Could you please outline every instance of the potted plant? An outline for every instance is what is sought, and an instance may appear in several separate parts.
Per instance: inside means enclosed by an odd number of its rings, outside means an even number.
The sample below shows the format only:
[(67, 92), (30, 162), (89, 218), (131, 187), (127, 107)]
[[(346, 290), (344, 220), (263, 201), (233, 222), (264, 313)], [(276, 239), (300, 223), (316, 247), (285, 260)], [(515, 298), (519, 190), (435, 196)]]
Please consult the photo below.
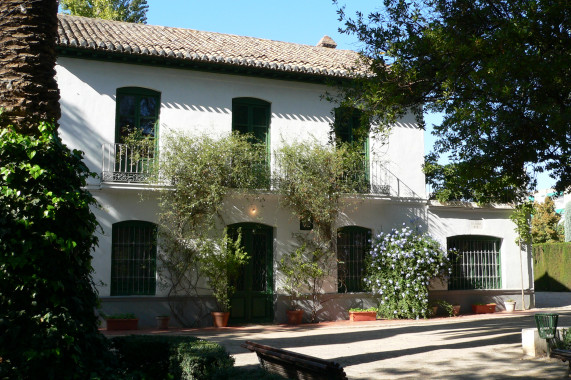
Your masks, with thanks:
[(169, 328), (170, 316), (164, 315), (160, 315), (155, 317), (157, 324), (157, 329), (164, 330), (168, 329)]
[(303, 315), (303, 310), (299, 309), (297, 302), (302, 296), (302, 291), (307, 290), (311, 305), (311, 322), (317, 322), (317, 313), (320, 303), (319, 297), (322, 291), (324, 279), (330, 272), (331, 253), (326, 249), (320, 248), (316, 242), (308, 240), (301, 240), (301, 246), (295, 250), (283, 256), (278, 265), (278, 268), (283, 274), (285, 284), (282, 288), (288, 296), (290, 303), (289, 310), (285, 313), (293, 318), (289, 324), (299, 324)]
[(457, 305), (453, 305), (447, 302), (442, 300), (443, 301), (438, 301), (438, 306), (441, 306), (446, 312), (450, 317), (457, 316), (460, 314), (460, 305), (456, 304)]
[(301, 293), (304, 286), (306, 277), (304, 271), (304, 266), (307, 260), (306, 261), (305, 254), (306, 246), (304, 243), (301, 247), (291, 252), (284, 254), (280, 260), (278, 265), (278, 269), (283, 275), (284, 283), (281, 289), (287, 296), (289, 305), (286, 311), (287, 323), (291, 325), (296, 325), (302, 322), (304, 311), (298, 307), (297, 301), (300, 299)]
[(506, 312), (514, 312), (516, 303), (516, 301), (512, 299), (506, 299), (508, 300), (504, 301), (504, 304)]
[(375, 321), (377, 317), (378, 308), (374, 307), (369, 308), (365, 309), (359, 308), (353, 308), (349, 309), (349, 315), (350, 321), (354, 322), (361, 321)]
[(138, 319), (135, 314), (131, 313), (119, 313), (110, 315), (101, 314), (106, 321), (108, 331), (117, 330), (138, 330)]
[(494, 313), (495, 312), (496, 304), (494, 303), (489, 303), (485, 304), (481, 303), (479, 304), (474, 304), (472, 305), (472, 309), (473, 313), (478, 314), (490, 313)]
[(439, 301), (430, 301), (429, 304), (430, 309), (431, 313), (431, 315), (429, 316), (433, 317), (437, 315), (438, 309), (438, 305)]
[(229, 319), (231, 298), (235, 291), (235, 284), (242, 266), (246, 263), (249, 258), (241, 243), (241, 234), (239, 229), (237, 239), (232, 239), (227, 233), (226, 228), (222, 238), (218, 239), (206, 239), (200, 242), (199, 246), (200, 250), (200, 257), (199, 257), (201, 273), (207, 276), (207, 282), (211, 289), (216, 300), (218, 310), (211, 313), (215, 327), (226, 327)]

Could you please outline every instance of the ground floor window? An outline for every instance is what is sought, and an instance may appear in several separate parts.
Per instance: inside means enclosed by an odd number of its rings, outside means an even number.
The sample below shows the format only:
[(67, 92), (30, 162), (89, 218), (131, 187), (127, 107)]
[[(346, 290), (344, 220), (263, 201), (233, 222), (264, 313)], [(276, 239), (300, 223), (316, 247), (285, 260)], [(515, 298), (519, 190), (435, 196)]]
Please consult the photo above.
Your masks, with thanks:
[(449, 281), (449, 290), (474, 289), (501, 289), (500, 253), (501, 239), (488, 236), (479, 236), (465, 235), (447, 238), (447, 246), (456, 250), (456, 252), (452, 258), (453, 260), (452, 272)]
[(157, 250), (156, 239), (157, 234), (156, 225), (150, 222), (138, 221), (126, 221), (113, 224), (112, 230), (111, 296), (134, 295), (155, 295), (156, 287), (156, 254)]
[(344, 227), (339, 229), (337, 235), (338, 280), (338, 292), (360, 292), (364, 291), (363, 278), (365, 269), (364, 264), (365, 253), (370, 249), (371, 230), (366, 228), (354, 226)]

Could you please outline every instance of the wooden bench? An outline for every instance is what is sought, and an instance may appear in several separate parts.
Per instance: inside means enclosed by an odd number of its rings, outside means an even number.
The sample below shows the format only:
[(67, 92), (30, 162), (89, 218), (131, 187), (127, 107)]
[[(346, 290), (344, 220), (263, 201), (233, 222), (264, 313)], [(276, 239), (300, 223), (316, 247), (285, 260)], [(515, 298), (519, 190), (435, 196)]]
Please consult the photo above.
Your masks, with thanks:
[(256, 343), (251, 341), (247, 341), (241, 346), (253, 352), (256, 352), (261, 365), (266, 371), (278, 374), (289, 379), (312, 380), (348, 380), (344, 370), (338, 363), (324, 360), (314, 357)]
[(562, 360), (563, 362), (567, 361), (569, 365), (569, 369), (568, 376), (571, 377), (571, 350), (557, 349), (552, 349), (550, 355), (551, 358), (554, 358)]

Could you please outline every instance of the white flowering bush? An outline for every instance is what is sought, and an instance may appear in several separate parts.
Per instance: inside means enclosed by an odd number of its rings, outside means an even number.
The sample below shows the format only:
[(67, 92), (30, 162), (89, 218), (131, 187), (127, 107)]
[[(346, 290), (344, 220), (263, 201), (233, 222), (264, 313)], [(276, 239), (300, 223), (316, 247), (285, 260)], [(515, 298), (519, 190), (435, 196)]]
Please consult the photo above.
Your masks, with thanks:
[(379, 299), (378, 314), (383, 318), (425, 318), (429, 316), (428, 297), (428, 290), (429, 280), (449, 274), (450, 262), (447, 252), (441, 249), (440, 244), (427, 235), (419, 233), (404, 225), (401, 229), (394, 229), (388, 233), (381, 233), (374, 238), (371, 249), (366, 258), (366, 267), (365, 286)]

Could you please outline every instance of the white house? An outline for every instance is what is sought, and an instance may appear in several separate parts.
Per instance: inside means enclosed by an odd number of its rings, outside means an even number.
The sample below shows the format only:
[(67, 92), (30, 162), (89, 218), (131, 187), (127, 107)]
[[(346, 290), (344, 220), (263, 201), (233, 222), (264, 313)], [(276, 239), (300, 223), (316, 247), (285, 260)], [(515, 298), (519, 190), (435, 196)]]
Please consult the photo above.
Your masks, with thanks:
[[(57, 80), (61, 94), (60, 134), (67, 145), (85, 151), (85, 163), (99, 176), (90, 180), (88, 187), (101, 206), (93, 209), (101, 226), (99, 244), (94, 253), (95, 277), (104, 312), (136, 312), (144, 325), (151, 324), (154, 316), (169, 313), (166, 291), (159, 286), (155, 270), (156, 250), (144, 257), (136, 245), (154, 238), (149, 234), (157, 220), (158, 207), (148, 185), (142, 182), (141, 174), (116, 165), (115, 150), (121, 142), (120, 125), (131, 122), (145, 133), (158, 137), (170, 130), (217, 134), (229, 133), (238, 126), (233, 116), (241, 109), (268, 115), (257, 126), (267, 138), (270, 151), (274, 151), (285, 141), (314, 138), (326, 143), (333, 123), (336, 105), (323, 99), (330, 80), (349, 77), (348, 69), (358, 60), (356, 52), (335, 49), (335, 43), (327, 38), (312, 46), (192, 30), (91, 19), (59, 14)], [(534, 303), (531, 257), (529, 251), (520, 254), (508, 206), (479, 207), (471, 204), (438, 204), (428, 200), (423, 172), (423, 130), (416, 128), (414, 117), (406, 117), (394, 125), (387, 142), (371, 134), (367, 148), (369, 185), (363, 194), (351, 194), (354, 204), (341, 212), (338, 222), (338, 254), (361, 265), (369, 236), (414, 220), (446, 247), (455, 246), (463, 252), (463, 261), (455, 269), (450, 282), (434, 289), (431, 297), (460, 303), (466, 311), (474, 302), (493, 301), (516, 297), (524, 287), (527, 308)], [(258, 258), (255, 270), (261, 282), (257, 287), (246, 279), (240, 292), (245, 307), (233, 309), (234, 322), (283, 321), (285, 305), (277, 263), (282, 255), (295, 247), (295, 236), (304, 232), (289, 210), (281, 208), (275, 191), (267, 190), (262, 201), (236, 196), (227, 199), (228, 211), (224, 216), (225, 224), (257, 227), (250, 232), (260, 244), (249, 246), (251, 256)], [(328, 301), (323, 303), (318, 315), (323, 320), (347, 318), (347, 308), (372, 303), (371, 297), (362, 291), (360, 269), (348, 274), (338, 270), (338, 276), (351, 276), (355, 285), (347, 292), (341, 292), (334, 280), (324, 285)], [(118, 255), (119, 248), (129, 250), (130, 270)], [(257, 215), (247, 212), (254, 207)], [(141, 202), (140, 192), (147, 195)]]

